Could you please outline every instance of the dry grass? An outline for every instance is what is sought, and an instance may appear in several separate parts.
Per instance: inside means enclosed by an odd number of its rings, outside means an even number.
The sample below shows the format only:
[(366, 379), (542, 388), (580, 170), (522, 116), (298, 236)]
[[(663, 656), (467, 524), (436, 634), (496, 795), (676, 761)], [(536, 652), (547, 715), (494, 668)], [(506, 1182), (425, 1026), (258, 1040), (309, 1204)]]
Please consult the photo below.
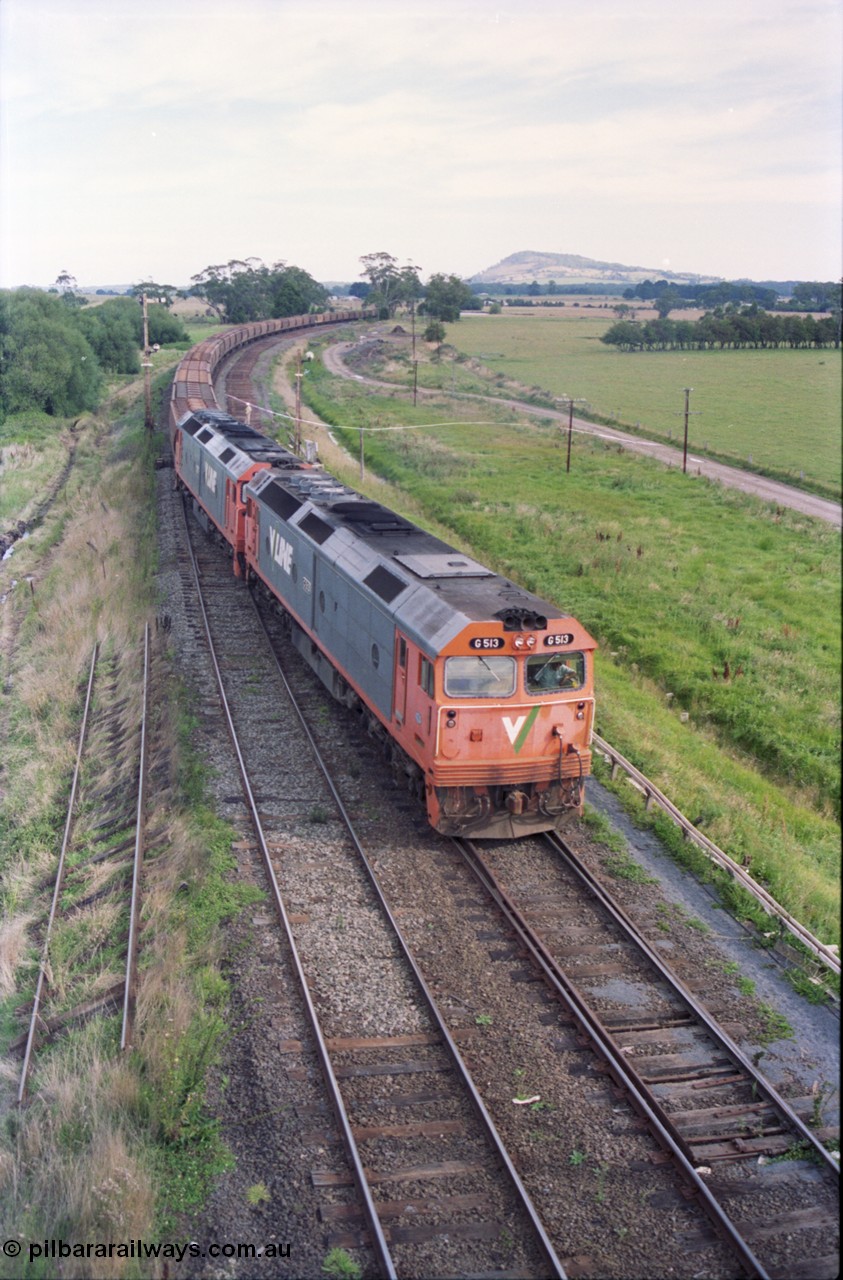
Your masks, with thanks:
[(34, 918), (29, 914), (18, 914), (0, 922), (0, 998), (8, 996), (16, 990), (16, 976), (20, 966), (26, 957), (29, 941), (27, 933)]
[[(134, 1095), (128, 1087), (125, 1064), (108, 1062), (97, 1044), (97, 1029), (92, 1025), (39, 1070), (37, 1099), (22, 1115), (14, 1148), (0, 1152), (0, 1177), (5, 1183), (3, 1231), (12, 1239), (34, 1222), (35, 1212), (42, 1223), (72, 1223), (72, 1240), (129, 1240), (148, 1233), (154, 1210), (154, 1179), (138, 1153), (137, 1135), (125, 1118)], [(125, 1261), (118, 1259), (69, 1260), (62, 1263), (62, 1277), (112, 1280), (125, 1272)]]

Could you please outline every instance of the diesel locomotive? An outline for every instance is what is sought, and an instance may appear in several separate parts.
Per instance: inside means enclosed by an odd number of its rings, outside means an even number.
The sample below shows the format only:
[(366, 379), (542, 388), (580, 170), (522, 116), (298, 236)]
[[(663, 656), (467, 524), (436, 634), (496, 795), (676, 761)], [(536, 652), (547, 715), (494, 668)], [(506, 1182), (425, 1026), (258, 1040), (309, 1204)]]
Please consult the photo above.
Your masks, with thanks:
[(283, 617), (291, 642), (337, 700), (358, 711), (381, 743), (397, 777), (425, 803), (430, 823), (443, 834), (503, 838), (559, 828), (570, 815), (581, 813), (594, 718), (593, 667), (594, 641), (576, 619), (526, 591), (392, 511), (337, 481), (319, 466), (306, 463), (274, 441), (212, 405), (211, 396), (187, 407), (173, 395), (171, 429), (177, 483), (188, 492), (199, 520), (229, 548), (235, 572), (273, 600)]

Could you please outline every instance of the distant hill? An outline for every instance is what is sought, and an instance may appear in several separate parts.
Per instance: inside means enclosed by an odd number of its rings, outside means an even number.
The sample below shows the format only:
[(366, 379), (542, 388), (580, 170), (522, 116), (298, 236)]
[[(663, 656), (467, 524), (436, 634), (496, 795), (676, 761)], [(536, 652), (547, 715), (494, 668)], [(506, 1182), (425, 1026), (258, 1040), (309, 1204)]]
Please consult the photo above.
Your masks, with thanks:
[(721, 277), (672, 272), (661, 268), (646, 268), (599, 261), (573, 254), (559, 254), (530, 251), (522, 251), (511, 255), (495, 265), (471, 277), (469, 284), (506, 284), (527, 285), (536, 280), (541, 286), (553, 281), (560, 285), (595, 283), (630, 286), (647, 279), (699, 284), (717, 283)]

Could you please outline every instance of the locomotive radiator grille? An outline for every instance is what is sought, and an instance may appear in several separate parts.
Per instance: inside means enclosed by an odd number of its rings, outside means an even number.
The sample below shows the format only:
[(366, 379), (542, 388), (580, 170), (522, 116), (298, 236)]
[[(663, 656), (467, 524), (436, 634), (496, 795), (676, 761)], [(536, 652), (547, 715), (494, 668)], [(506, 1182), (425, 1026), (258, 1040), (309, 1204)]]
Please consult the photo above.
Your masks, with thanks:
[[(547, 756), (539, 760), (509, 761), (495, 765), (481, 762), (451, 762), (433, 765), (432, 780), (435, 786), (495, 786), (521, 782), (545, 782), (558, 780), (560, 776), (560, 761), (558, 756)], [(591, 768), (591, 751), (582, 748), (578, 756), (574, 753), (562, 755), (561, 778), (576, 778), (590, 774)]]

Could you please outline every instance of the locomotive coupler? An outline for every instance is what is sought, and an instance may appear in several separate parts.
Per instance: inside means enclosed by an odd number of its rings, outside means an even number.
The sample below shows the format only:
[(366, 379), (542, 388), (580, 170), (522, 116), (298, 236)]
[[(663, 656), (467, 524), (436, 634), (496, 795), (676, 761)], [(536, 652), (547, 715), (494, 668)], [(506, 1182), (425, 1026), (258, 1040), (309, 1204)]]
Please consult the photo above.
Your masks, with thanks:
[(529, 797), (522, 791), (516, 790), (508, 792), (505, 802), (507, 810), (516, 817), (523, 813), (529, 802)]

